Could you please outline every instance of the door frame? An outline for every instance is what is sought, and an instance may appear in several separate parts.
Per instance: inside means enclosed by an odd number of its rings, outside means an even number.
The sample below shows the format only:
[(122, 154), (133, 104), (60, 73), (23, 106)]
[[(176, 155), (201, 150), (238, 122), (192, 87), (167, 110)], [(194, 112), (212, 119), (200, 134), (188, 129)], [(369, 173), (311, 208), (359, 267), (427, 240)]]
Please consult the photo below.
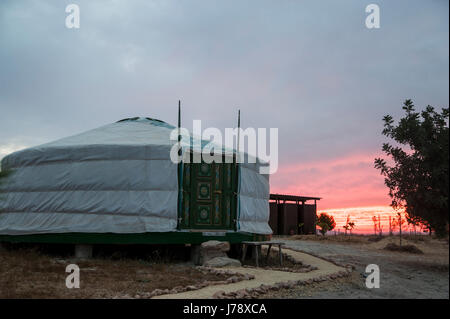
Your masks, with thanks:
[[(222, 221), (221, 225), (198, 226), (194, 221), (196, 210), (198, 207), (196, 188), (192, 187), (193, 183), (197, 180), (195, 172), (200, 167), (200, 163), (192, 163), (193, 152), (186, 152), (190, 159), (189, 161), (183, 161), (178, 164), (178, 183), (179, 187), (178, 204), (178, 216), (177, 229), (181, 230), (200, 231), (236, 231), (238, 225), (237, 221), (238, 215), (238, 196), (239, 168), (234, 155), (232, 163), (225, 163), (225, 155), (222, 155), (222, 163), (214, 162), (207, 165), (211, 165), (211, 174), (216, 174), (217, 165), (221, 165), (220, 173), (220, 191), (216, 193), (216, 176), (210, 180), (212, 184), (211, 191), (211, 210), (214, 210), (213, 195), (221, 193), (220, 208)], [(224, 169), (229, 169), (229, 172), (231, 187), (227, 189), (224, 187), (225, 179)], [(228, 207), (226, 207), (226, 196), (229, 196), (230, 214), (227, 214)]]

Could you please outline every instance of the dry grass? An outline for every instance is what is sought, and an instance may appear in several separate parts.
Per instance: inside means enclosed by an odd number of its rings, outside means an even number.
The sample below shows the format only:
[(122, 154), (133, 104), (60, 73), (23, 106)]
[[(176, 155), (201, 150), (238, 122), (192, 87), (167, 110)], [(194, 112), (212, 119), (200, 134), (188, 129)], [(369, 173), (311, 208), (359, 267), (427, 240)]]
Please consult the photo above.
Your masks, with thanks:
[[(18, 250), (0, 250), (0, 298), (109, 298), (126, 295), (132, 296), (140, 292), (150, 292), (156, 289), (170, 289), (176, 286), (185, 286), (197, 284), (206, 280), (211, 281), (225, 280), (228, 276), (223, 274), (217, 275), (209, 273), (203, 273), (188, 264), (176, 264), (150, 263), (139, 260), (124, 259), (120, 260), (103, 259), (77, 260), (61, 259), (57, 257), (51, 257), (29, 249), (22, 249)], [(76, 263), (80, 268), (80, 289), (68, 289), (65, 285), (66, 276), (65, 267), (71, 263)]]
[(370, 238), (375, 236), (355, 235), (346, 235), (341, 234), (337, 235), (329, 235), (325, 236), (319, 235), (294, 235), (287, 238), (287, 239), (298, 240), (324, 241), (332, 242), (345, 243), (360, 243), (367, 242), (369, 237)]
[[(448, 254), (448, 241), (444, 239), (438, 239), (427, 236), (418, 237), (410, 236), (402, 236), (402, 246), (407, 245), (414, 245), (425, 253), (432, 254)], [(380, 241), (372, 243), (370, 246), (376, 249), (383, 249), (387, 245), (391, 243), (395, 244), (400, 245), (400, 236), (385, 236)]]
[[(387, 236), (366, 235), (362, 235), (358, 234), (350, 235), (338, 234), (340, 235), (329, 235), (325, 236), (319, 235), (294, 235), (286, 238), (288, 239), (297, 240), (324, 241), (332, 243), (347, 243), (351, 244), (354, 243), (358, 244), (369, 243), (375, 243), (379, 242), (383, 243), (387, 242), (398, 241), (399, 243), (399, 235)], [(416, 243), (418, 244), (429, 245), (429, 244), (437, 246), (446, 245), (448, 246), (449, 242), (448, 237), (443, 239), (439, 239), (433, 236), (433, 237), (422, 235), (408, 235), (402, 235), (402, 241), (406, 243)]]
[[(335, 244), (346, 245), (359, 248), (365, 250), (374, 250), (382, 252), (397, 262), (407, 265), (414, 268), (440, 272), (444, 271), (448, 272), (449, 266), (449, 246), (448, 237), (443, 239), (439, 239), (433, 236), (416, 235), (402, 235), (402, 245), (407, 247), (394, 250), (386, 250), (385, 246), (392, 247), (400, 246), (400, 239), (399, 235), (389, 236), (359, 235), (346, 236), (344, 235), (332, 235), (328, 236), (310, 235), (298, 235), (289, 237), (293, 239), (311, 241), (319, 241), (328, 244)], [(423, 252), (421, 253), (411, 254), (411, 249)], [(411, 247), (411, 246), (417, 247), (417, 250)], [(357, 251), (353, 252), (356, 256)]]
[(385, 250), (401, 252), (405, 252), (415, 254), (423, 254), (423, 252), (414, 245), (403, 245), (401, 246), (394, 243), (388, 243), (384, 248)]
[(414, 269), (417, 271), (432, 272), (439, 272), (449, 274), (449, 268), (448, 257), (446, 261), (445, 258), (433, 258), (425, 257), (418, 259), (405, 259), (401, 261), (401, 264), (405, 265)]

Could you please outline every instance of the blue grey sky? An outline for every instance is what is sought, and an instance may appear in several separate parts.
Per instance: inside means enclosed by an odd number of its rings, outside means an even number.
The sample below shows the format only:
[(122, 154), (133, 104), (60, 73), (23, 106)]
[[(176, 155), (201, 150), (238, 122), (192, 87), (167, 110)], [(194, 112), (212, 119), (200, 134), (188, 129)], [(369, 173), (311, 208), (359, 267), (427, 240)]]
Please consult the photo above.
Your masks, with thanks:
[[(384, 140), (381, 134), (383, 116), (388, 113), (399, 117), (403, 100), (411, 97), (419, 109), (429, 104), (438, 107), (449, 107), (449, 37), (448, 1), (292, 1), (231, 0), (157, 1), (21, 1), (1, 0), (0, 8), (0, 157), (13, 150), (46, 142), (77, 133), (128, 117), (148, 116), (176, 124), (178, 99), (182, 100), (183, 125), (191, 129), (193, 119), (202, 119), (204, 126), (223, 128), (236, 125), (237, 109), (241, 109), (243, 127), (279, 127), (279, 167), (343, 158), (356, 154), (372, 154), (379, 151)], [(79, 4), (81, 10), (80, 29), (66, 29), (65, 24), (65, 6), (71, 3)], [(371, 2), (380, 6), (381, 29), (367, 29), (365, 8)], [(293, 186), (292, 191), (305, 191)], [(284, 182), (278, 178), (278, 187)]]

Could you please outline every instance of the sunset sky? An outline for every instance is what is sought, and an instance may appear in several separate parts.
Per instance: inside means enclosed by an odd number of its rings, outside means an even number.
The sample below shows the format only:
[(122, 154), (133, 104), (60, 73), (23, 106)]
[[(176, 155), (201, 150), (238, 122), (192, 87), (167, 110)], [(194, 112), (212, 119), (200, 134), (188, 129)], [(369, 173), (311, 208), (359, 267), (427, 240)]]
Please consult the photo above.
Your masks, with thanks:
[(241, 127), (275, 127), (279, 129), (279, 171), (271, 177), (271, 192), (322, 197), (318, 209), (366, 207), (386, 207), (390, 202), (383, 179), (373, 167), (373, 159), (378, 156), (384, 139), (381, 135), (383, 115), (390, 114), (397, 118), (401, 115), (402, 102), (410, 97), (420, 110), (428, 104), (438, 107), (449, 107), (448, 1), (379, 1), (381, 29), (367, 29), (365, 25), (367, 1), (177, 1), (75, 1), (81, 10), (80, 29), (67, 29), (65, 7), (70, 1), (7, 1), (0, 1), (0, 157), (18, 149), (43, 143), (90, 129), (128, 117), (148, 116), (176, 124), (178, 99), (182, 100), (183, 125), (191, 129), (193, 119), (201, 119), (204, 127), (235, 127), (237, 110), (241, 110)]

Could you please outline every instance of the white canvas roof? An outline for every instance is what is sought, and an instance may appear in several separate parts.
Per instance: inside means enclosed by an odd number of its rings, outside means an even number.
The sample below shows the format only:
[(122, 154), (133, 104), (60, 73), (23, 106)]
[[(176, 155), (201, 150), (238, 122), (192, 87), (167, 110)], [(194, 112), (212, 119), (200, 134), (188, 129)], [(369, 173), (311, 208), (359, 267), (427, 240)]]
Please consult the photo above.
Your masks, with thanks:
[[(177, 165), (170, 160), (170, 150), (175, 141), (170, 141), (170, 133), (174, 127), (164, 122), (147, 118), (134, 118), (136, 119), (109, 124), (83, 133), (13, 153), (2, 159), (2, 169), (12, 169), (13, 173), (0, 186), (0, 234), (13, 235), (48, 233), (82, 232), (97, 233), (132, 233), (177, 231), (178, 186)], [(268, 176), (258, 174), (258, 164), (242, 164), (240, 168), (238, 227), (239, 231), (270, 235), (271, 231), (268, 225), (269, 211), (269, 185)]]

